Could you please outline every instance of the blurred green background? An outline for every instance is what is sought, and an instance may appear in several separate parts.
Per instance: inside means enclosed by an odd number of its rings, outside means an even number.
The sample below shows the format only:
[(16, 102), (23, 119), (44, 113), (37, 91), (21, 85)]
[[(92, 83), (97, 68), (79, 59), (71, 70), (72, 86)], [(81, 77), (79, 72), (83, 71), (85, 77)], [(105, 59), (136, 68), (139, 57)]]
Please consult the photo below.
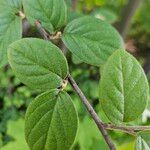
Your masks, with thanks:
[[(119, 26), (125, 17), (122, 12), (128, 10), (127, 7), (131, 0), (77, 0), (79, 1), (71, 0), (66, 0), (68, 7), (68, 22), (74, 19), (84, 15), (90, 15), (97, 18), (102, 19), (110, 23), (116, 27), (124, 37), (126, 45), (126, 49), (137, 58), (143, 67), (150, 82), (150, 74), (149, 76), (150, 68), (150, 17), (149, 13), (150, 7), (150, 0), (143, 0), (136, 6), (135, 11), (125, 15), (129, 15), (128, 19), (123, 21), (128, 21), (127, 27), (122, 27), (124, 31), (120, 31)], [(26, 110), (29, 104), (39, 93), (30, 89), (19, 82), (8, 65), (5, 65), (0, 71), (0, 150), (28, 150), (28, 148), (24, 138), (24, 118)], [(92, 120), (84, 107), (77, 96), (68, 84), (67, 89), (66, 89), (71, 96), (77, 109), (79, 116), (79, 125), (78, 134), (74, 145), (72, 149), (75, 150), (107, 150), (108, 148), (100, 134), (96, 126)], [(99, 73), (99, 69), (95, 67), (87, 65), (81, 62), (74, 56), (67, 52), (67, 56), (70, 67), (71, 72), (73, 76), (76, 80), (80, 87), (83, 91), (90, 101), (92, 105), (104, 121), (109, 122), (99, 106), (98, 93), (98, 86), (100, 77)], [(127, 134), (119, 132), (109, 131), (110, 134), (114, 142), (117, 146), (117, 150), (134, 150), (134, 145), (135, 139)], [(128, 124), (137, 125), (150, 125), (150, 108), (148, 105), (147, 109), (141, 117), (137, 120)], [(37, 35), (35, 30), (32, 26), (29, 30), (31, 34), (30, 36)], [(28, 35), (24, 32), (24, 36)], [(133, 5), (133, 9), (135, 4), (131, 4)]]

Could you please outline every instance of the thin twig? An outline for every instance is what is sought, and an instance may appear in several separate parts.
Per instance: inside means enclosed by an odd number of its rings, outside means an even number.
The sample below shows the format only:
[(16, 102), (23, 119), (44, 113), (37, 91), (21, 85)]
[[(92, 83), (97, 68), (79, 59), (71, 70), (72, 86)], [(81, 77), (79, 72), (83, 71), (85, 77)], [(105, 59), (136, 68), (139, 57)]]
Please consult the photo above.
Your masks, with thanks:
[(35, 26), (36, 26), (39, 32), (45, 40), (55, 40), (60, 39), (61, 33), (62, 32), (56, 32), (56, 34), (52, 35), (51, 35), (48, 33), (46, 31), (42, 26), (40, 22), (41, 21), (36, 20), (35, 22)]
[(50, 40), (48, 38), (48, 34), (45, 30), (41, 25), (41, 23), (37, 20), (36, 22), (35, 20), (35, 25), (37, 28), (42, 37), (46, 40)]
[(115, 150), (115, 147), (110, 138), (107, 132), (104, 127), (102, 122), (97, 114), (87, 99), (83, 93), (80, 89), (75, 81), (69, 73), (68, 78), (69, 82), (73, 88), (80, 98), (80, 99), (85, 106), (88, 111), (95, 122), (97, 126), (101, 132), (104, 138), (110, 149), (111, 150)]
[(114, 130), (112, 131), (116, 130), (124, 132), (134, 136), (136, 136), (136, 132), (135, 134), (134, 130), (126, 128), (119, 127), (112, 124), (104, 124), (102, 125), (106, 128), (104, 129), (110, 130)]
[(109, 130), (121, 130), (119, 131), (125, 132), (132, 135), (136, 136), (136, 132), (141, 131), (150, 131), (150, 126), (125, 126), (110, 124), (103, 124), (104, 127)]

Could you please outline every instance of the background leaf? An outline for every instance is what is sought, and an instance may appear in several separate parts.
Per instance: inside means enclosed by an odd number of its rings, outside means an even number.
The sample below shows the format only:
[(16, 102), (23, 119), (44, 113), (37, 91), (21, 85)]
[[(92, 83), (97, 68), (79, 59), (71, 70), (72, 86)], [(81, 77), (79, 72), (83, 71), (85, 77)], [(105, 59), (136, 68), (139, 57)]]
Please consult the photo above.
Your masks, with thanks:
[(123, 50), (117, 50), (108, 60), (103, 69), (100, 84), (100, 102), (105, 113), (109, 119), (111, 121), (115, 123), (126, 122), (128, 122), (136, 119), (141, 115), (145, 108), (148, 100), (149, 92), (149, 88), (147, 79), (142, 68), (134, 57), (133, 58), (130, 54)]
[(68, 67), (67, 62), (61, 51), (61, 50), (51, 43), (50, 42), (39, 39), (31, 38), (27, 38), (18, 41), (9, 46), (8, 55), (9, 61), (12, 68), (16, 74), (17, 76), (21, 81), (22, 82), (30, 87), (35, 89), (39, 89), (43, 91), (46, 90), (59, 87), (62, 83), (68, 73)]
[(54, 90), (47, 92), (39, 96), (32, 102), (27, 111), (26, 117), (25, 128), (25, 132), (26, 140), (31, 150), (44, 150), (49, 149), (54, 150), (59, 149), (64, 150), (68, 150), (72, 145), (75, 139), (76, 134), (77, 130), (78, 122), (76, 111), (71, 100), (71, 99), (67, 93), (65, 92), (58, 93), (58, 91)]
[(64, 0), (30, 0), (24, 0), (23, 3), (25, 14), (27, 18), (30, 22), (30, 23), (34, 25), (35, 21), (38, 20), (41, 22), (42, 26), (48, 30), (48, 31), (52, 33), (54, 31), (59, 29), (65, 24), (67, 15), (67, 8), (65, 3)]
[(120, 146), (118, 146), (117, 150), (134, 150), (134, 146), (135, 142), (131, 141), (133, 142), (129, 142), (124, 144)]
[(90, 64), (97, 66), (99, 66), (104, 63), (105, 63), (108, 57), (116, 50), (123, 47), (123, 43), (121, 38), (117, 31), (109, 24), (99, 19), (94, 18), (90, 17), (83, 17), (76, 19), (67, 25), (67, 26), (64, 31), (62, 38), (65, 44), (69, 50), (84, 62)]
[(8, 45), (17, 40), (21, 38), (22, 34), (22, 28), (21, 19), (17, 14), (21, 9), (22, 5), (22, 1), (20, 0), (0, 0), (0, 67), (7, 63), (7, 49)]
[(150, 150), (150, 131), (141, 131), (143, 132), (139, 132), (138, 135), (135, 147), (136, 147), (136, 150)]
[(8, 134), (14, 138), (13, 141), (12, 141), (3, 147), (2, 146), (1, 150), (12, 150), (10, 149), (19, 150), (29, 150), (27, 144), (25, 140), (24, 133), (24, 120), (21, 118), (17, 120), (9, 121), (7, 128), (8, 126)]

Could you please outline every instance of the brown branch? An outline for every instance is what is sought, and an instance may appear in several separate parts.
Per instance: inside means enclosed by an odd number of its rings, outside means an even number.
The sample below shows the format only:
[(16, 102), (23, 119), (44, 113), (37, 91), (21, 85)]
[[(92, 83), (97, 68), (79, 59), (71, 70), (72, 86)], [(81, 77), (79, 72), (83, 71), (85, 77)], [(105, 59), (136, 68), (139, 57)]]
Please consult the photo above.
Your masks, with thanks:
[[(91, 105), (88, 101), (87, 99), (78, 86), (74, 80), (69, 73), (68, 78), (69, 83), (72, 85), (72, 86), (75, 91), (78, 95), (85, 106), (93, 119), (95, 122), (97, 126), (101, 132), (104, 138), (110, 149), (111, 150), (116, 150), (115, 146), (114, 145), (109, 137), (108, 133), (107, 132), (104, 127), (102, 122), (96, 113)], [(45, 40), (49, 40), (48, 35), (48, 33), (44, 30), (38, 20), (37, 22), (36, 20), (35, 24), (38, 29), (40, 33), (43, 37)], [(60, 37), (60, 34), (59, 35)]]
[(68, 78), (69, 82), (73, 88), (76, 93), (77, 93), (80, 98), (80, 99), (85, 106), (88, 111), (95, 122), (97, 126), (101, 132), (104, 138), (110, 149), (111, 150), (115, 150), (115, 147), (110, 138), (106, 130), (105, 131), (105, 127), (104, 127), (102, 122), (97, 114), (87, 99), (83, 93), (80, 89), (75, 81), (69, 73)]
[(28, 23), (27, 19), (24, 19), (22, 22), (22, 26), (23, 30), (22, 33), (23, 37), (26, 37), (30, 35), (28, 34), (32, 34), (30, 32), (31, 30), (31, 26), (29, 22)]
[(37, 28), (39, 32), (45, 40), (55, 40), (60, 39), (61, 33), (62, 32), (56, 32), (56, 34), (55, 35), (51, 35), (48, 33), (46, 31), (42, 26), (40, 22), (41, 21), (36, 20), (38, 21), (35, 21), (35, 25)]
[(109, 130), (119, 130), (123, 132), (125, 132), (132, 135), (136, 136), (136, 132), (141, 131), (150, 131), (150, 126), (122, 126), (111, 124), (103, 124), (104, 127)]
[(64, 44), (62, 40), (60, 40), (59, 48), (60, 46), (61, 48), (61, 49), (64, 55), (68, 54), (67, 53), (67, 48)]
[(50, 40), (48, 38), (48, 34), (45, 30), (41, 25), (41, 23), (37, 20), (36, 22), (35, 20), (35, 25), (37, 28), (39, 32), (43, 38), (43, 39), (48, 40)]

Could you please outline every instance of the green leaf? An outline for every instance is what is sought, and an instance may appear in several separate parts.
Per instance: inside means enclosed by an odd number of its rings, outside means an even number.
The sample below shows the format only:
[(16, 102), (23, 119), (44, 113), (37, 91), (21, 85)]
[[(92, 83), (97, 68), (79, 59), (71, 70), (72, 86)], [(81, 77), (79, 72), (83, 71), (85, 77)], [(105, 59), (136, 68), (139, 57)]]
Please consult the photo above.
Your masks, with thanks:
[(150, 150), (150, 131), (141, 131), (143, 132), (139, 132), (137, 138), (135, 148), (137, 150)]
[(82, 61), (86, 63), (91, 64), (97, 66), (99, 66), (105, 63), (109, 56), (116, 50), (123, 47), (123, 43), (121, 38), (117, 31), (109, 24), (99, 19), (94, 18), (90, 17), (82, 17), (77, 19), (76, 19), (68, 24), (64, 31), (62, 38), (64, 42), (68, 49)]
[(83, 62), (76, 56), (76, 55), (72, 54), (72, 60), (74, 64), (79, 64)]
[(135, 141), (134, 143), (134, 141), (130, 141), (128, 142), (124, 142), (124, 144), (120, 145), (119, 143), (119, 146), (117, 148), (117, 150), (134, 150)]
[(7, 63), (7, 49), (8, 45), (17, 40), (21, 38), (22, 34), (22, 29), (21, 18), (17, 15), (22, 6), (22, 1), (20, 0), (0, 0), (0, 67), (1, 67)]
[(16, 75), (20, 80), (22, 82), (32, 88), (42, 90), (42, 91), (50, 89), (57, 88), (61, 85), (63, 81), (66, 77), (68, 73), (68, 67), (67, 62), (61, 50), (50, 42), (39, 39), (33, 38), (27, 38), (18, 41), (10, 45), (8, 49), (8, 56), (9, 62)]
[(75, 139), (78, 125), (78, 120), (77, 116), (76, 111), (70, 97), (69, 96), (66, 92), (60, 92), (59, 94), (57, 90), (52, 90), (38, 96), (31, 104), (30, 104), (26, 114), (25, 129), (25, 134), (26, 140), (31, 150), (49, 150), (47, 149), (53, 150), (69, 150), (69, 149), (72, 145)]
[(38, 20), (40, 21), (43, 27), (47, 29), (50, 33), (52, 33), (56, 30), (58, 30), (65, 24), (67, 16), (67, 8), (65, 3), (64, 0), (23, 0), (23, 3), (25, 14), (27, 18), (33, 26), (36, 20)]
[(145, 108), (148, 100), (149, 92), (149, 88), (147, 79), (144, 72), (142, 68), (136, 59), (124, 50), (117, 50), (108, 60), (103, 69), (100, 84), (100, 102), (105, 113), (109, 119), (111, 121), (115, 123), (126, 122), (132, 121), (136, 119), (141, 115)]

